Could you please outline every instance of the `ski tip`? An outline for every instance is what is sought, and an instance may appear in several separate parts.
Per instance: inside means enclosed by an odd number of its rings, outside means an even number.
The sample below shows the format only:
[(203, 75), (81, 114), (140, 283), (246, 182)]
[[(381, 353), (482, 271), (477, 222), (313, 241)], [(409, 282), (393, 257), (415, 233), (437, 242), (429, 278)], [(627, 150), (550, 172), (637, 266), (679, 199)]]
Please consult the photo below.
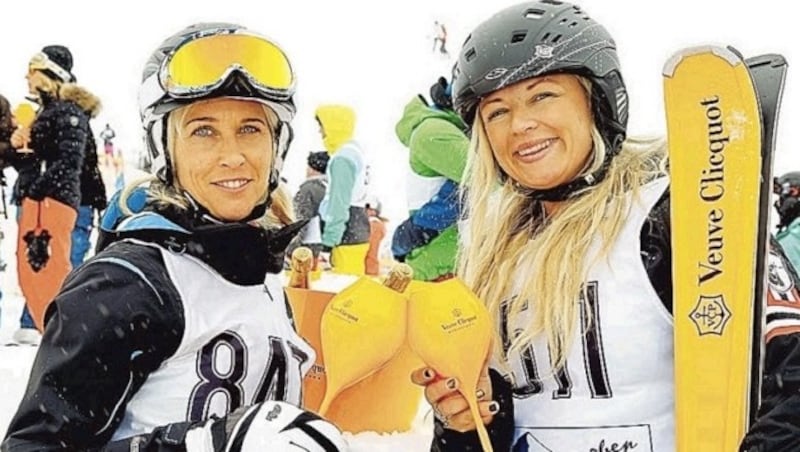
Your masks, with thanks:
[(752, 57), (745, 59), (745, 61), (749, 68), (753, 68), (763, 66), (769, 66), (774, 68), (778, 68), (784, 66), (789, 66), (784, 56), (780, 54), (765, 54)]
[(680, 63), (685, 59), (696, 55), (707, 54), (712, 54), (724, 59), (733, 66), (742, 62), (742, 59), (736, 50), (731, 47), (725, 47), (713, 45), (705, 45), (701, 46), (691, 47), (682, 49), (673, 54), (665, 63), (662, 72), (663, 76), (668, 77), (672, 77)]

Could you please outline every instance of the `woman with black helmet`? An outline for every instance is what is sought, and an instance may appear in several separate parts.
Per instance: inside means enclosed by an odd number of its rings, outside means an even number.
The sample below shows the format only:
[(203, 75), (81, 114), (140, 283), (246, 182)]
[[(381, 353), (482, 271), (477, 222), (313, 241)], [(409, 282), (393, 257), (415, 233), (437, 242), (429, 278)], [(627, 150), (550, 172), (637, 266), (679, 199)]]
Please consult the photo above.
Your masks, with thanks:
[[(301, 401), (301, 380), (314, 361), (314, 351), (295, 331), (279, 278), (284, 249), (297, 229), (278, 181), (281, 164), (291, 136), (289, 124), (294, 114), (295, 77), (288, 59), (275, 42), (237, 25), (218, 23), (193, 25), (163, 42), (145, 66), (140, 94), (140, 111), (155, 174), (148, 187), (145, 209), (122, 220), (106, 237), (105, 248), (70, 276), (48, 310), (44, 334), (23, 399), (3, 441), (2, 450), (94, 450), (201, 451), (285, 449), (292, 445), (335, 451), (346, 447), (336, 427), (296, 407)], [(129, 186), (121, 201), (123, 209), (133, 188)]]
[[(495, 450), (628, 450), (661, 452), (674, 450), (674, 381), (669, 196), (665, 141), (626, 138), (628, 100), (613, 39), (606, 30), (577, 6), (562, 1), (544, 0), (507, 7), (476, 27), (465, 42), (454, 70), (453, 92), (455, 109), (472, 127), (471, 153), (464, 184), (467, 190), (468, 241), (461, 251), (458, 273), (489, 308), (499, 328), (478, 391), (483, 422), (487, 424)], [(465, 399), (457, 393), (458, 380), (421, 368), (411, 378), (422, 385), (437, 417), (433, 451), (480, 450), (478, 439)]]

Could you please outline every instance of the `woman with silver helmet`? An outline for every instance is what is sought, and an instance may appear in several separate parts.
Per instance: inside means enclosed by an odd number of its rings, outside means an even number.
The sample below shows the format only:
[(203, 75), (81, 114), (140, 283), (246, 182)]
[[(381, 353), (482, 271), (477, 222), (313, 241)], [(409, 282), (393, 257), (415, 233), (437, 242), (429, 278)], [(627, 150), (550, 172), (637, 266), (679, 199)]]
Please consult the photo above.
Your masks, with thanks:
[(219, 23), (194, 25), (165, 40), (146, 64), (140, 94), (141, 115), (155, 175), (146, 190), (146, 203), (136, 214), (126, 210), (135, 187), (128, 187), (119, 200), (127, 216), (108, 230), (101, 251), (69, 277), (47, 312), (45, 330), (24, 397), (6, 435), (2, 450), (119, 450), (186, 451), (281, 450), (294, 443), (308, 450), (341, 450), (346, 446), (335, 426), (300, 408), (302, 379), (314, 361), (314, 351), (295, 331), (279, 278), (284, 249), (299, 226), (290, 225), (292, 214), (278, 181), (282, 161), (291, 138), (295, 76), (287, 56), (273, 41), (237, 25)]
[[(674, 379), (669, 199), (665, 140), (626, 138), (628, 99), (613, 38), (578, 6), (556, 0), (544, 0), (507, 7), (478, 26), (465, 41), (454, 70), (453, 95), (455, 109), (472, 128), (471, 152), (463, 184), (467, 189), (468, 240), (460, 252), (458, 274), (486, 304), (498, 325), (494, 345), (477, 388), (481, 413), (496, 450), (535, 450), (580, 451), (601, 450), (674, 451)], [(446, 451), (480, 450), (475, 423), (454, 379), (422, 367), (411, 378), (422, 386), (436, 416), (433, 450)]]

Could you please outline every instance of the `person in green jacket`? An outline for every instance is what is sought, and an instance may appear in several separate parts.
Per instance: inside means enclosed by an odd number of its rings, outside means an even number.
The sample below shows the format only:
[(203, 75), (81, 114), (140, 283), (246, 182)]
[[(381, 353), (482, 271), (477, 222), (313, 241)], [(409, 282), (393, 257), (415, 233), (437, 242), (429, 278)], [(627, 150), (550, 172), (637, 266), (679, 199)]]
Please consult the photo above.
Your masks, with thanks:
[(774, 205), (779, 215), (778, 231), (776, 237), (795, 269), (800, 269), (800, 172), (790, 172), (774, 179), (774, 193), (779, 196)]
[(395, 258), (413, 267), (415, 280), (434, 281), (452, 277), (455, 266), (455, 259), (458, 242), (458, 187), (466, 164), (469, 139), (466, 134), (466, 125), (453, 110), (449, 82), (443, 77), (439, 77), (430, 90), (432, 105), (421, 95), (415, 96), (406, 106), (402, 117), (395, 128), (398, 138), (409, 150), (409, 169), (407, 179), (407, 193), (409, 216), (395, 231), (392, 243), (392, 251)]

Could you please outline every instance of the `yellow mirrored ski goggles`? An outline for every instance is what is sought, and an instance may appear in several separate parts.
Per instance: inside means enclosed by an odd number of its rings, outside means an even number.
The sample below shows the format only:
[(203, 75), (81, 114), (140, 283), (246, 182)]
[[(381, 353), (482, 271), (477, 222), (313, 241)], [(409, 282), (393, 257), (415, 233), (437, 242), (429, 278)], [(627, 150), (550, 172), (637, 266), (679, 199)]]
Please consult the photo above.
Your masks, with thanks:
[(163, 88), (174, 97), (191, 98), (201, 96), (221, 86), (232, 72), (237, 70), (246, 76), (252, 86), (269, 98), (284, 99), (292, 96), (295, 80), (291, 65), (282, 50), (266, 38), (251, 34), (229, 33), (203, 36), (188, 41), (179, 47), (165, 60), (160, 73), (160, 81)]

